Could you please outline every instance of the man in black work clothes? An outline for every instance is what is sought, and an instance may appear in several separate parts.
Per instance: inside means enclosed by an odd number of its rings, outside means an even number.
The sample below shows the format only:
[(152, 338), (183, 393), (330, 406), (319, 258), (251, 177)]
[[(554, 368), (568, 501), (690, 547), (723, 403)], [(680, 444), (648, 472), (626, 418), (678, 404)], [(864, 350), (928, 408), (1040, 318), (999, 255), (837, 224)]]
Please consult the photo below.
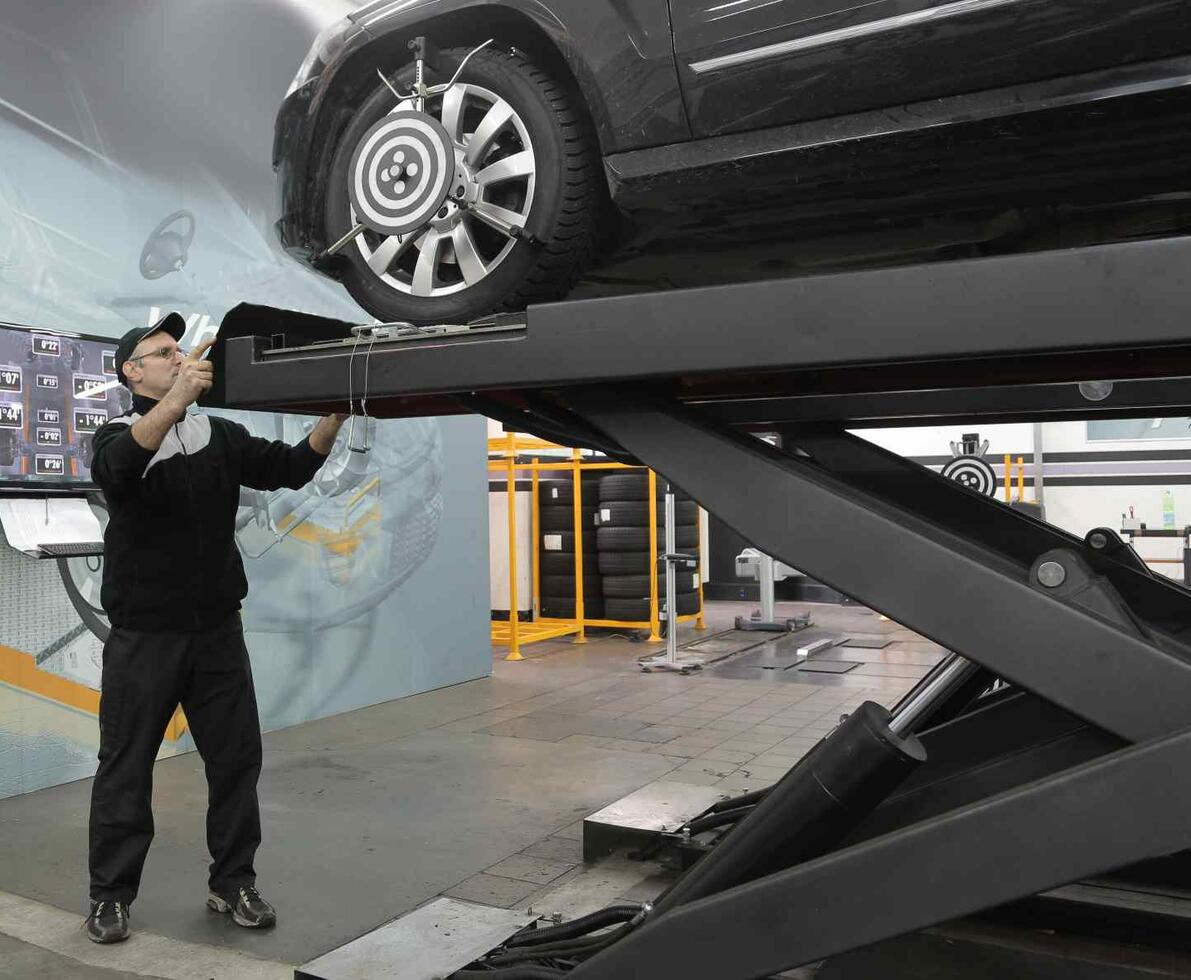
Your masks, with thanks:
[(214, 341), (207, 341), (187, 355), (178, 347), (186, 322), (173, 312), (154, 325), (127, 332), (116, 349), (115, 362), (120, 379), (133, 393), (132, 412), (106, 423), (94, 436), (91, 473), (104, 493), (109, 513), (101, 600), (113, 627), (103, 649), (99, 759), (90, 810), (90, 939), (104, 944), (128, 938), (128, 907), (135, 898), (153, 831), (151, 807), (152, 766), (169, 720), (180, 702), (205, 767), (208, 785), (207, 840), (211, 857), (208, 906), (250, 929), (274, 925), (276, 912), (256, 891), (253, 861), (261, 836), (256, 786), (263, 756), (252, 677), (238, 610), (248, 588), (234, 533), (241, 485), (263, 490), (299, 488), (313, 478), (330, 451), (342, 421), (337, 415), (321, 419), (306, 440), (294, 446), (253, 437), (238, 423), (189, 410), (213, 381), (213, 365), (201, 358)]

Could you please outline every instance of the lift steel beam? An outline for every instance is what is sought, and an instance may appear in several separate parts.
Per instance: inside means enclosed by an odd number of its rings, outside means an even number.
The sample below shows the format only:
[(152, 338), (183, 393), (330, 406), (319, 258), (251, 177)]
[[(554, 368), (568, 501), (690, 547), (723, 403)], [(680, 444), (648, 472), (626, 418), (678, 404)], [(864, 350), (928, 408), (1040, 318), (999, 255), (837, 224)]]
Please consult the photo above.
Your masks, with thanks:
[[(690, 977), (750, 978), (794, 966), (1182, 848), (1191, 837), (1169, 813), (1148, 810), (1186, 806), (1149, 785), (1140, 820), (1126, 829), (1115, 820), (1141, 798), (1105, 797), (1156, 777), (1150, 758), (1114, 741), (1161, 748), (1161, 754), (1188, 751), (1185, 698), (1191, 691), (1191, 592), (1132, 563), (1114, 559), (1093, 534), (1083, 540), (982, 496), (831, 425), (783, 427), (782, 449), (708, 420), (698, 410), (629, 386), (569, 389), (563, 396), (572, 410), (609, 439), (655, 469), (764, 550), (1094, 726), (1084, 750), (1105, 755), (936, 815), (887, 828), (886, 834), (664, 913), (575, 971), (576, 978), (609, 978), (665, 971)], [(1045, 744), (1008, 764), (1026, 773), (1053, 754)], [(699, 939), (714, 921), (716, 953)], [(813, 909), (813, 928), (789, 909)], [(1063, 569), (1062, 578), (1040, 571), (1049, 562)]]
[(1191, 765), (1191, 734), (1184, 732), (1147, 745), (1129, 748), (1044, 780), (672, 910), (573, 970), (574, 980), (620, 980), (625, 977), (678, 976), (692, 980), (746, 980), (758, 978), (1037, 893), (1148, 857), (1171, 853), (1191, 846), (1191, 782), (1169, 777)]
[[(748, 402), (744, 421), (793, 421), (804, 416), (767, 412), (761, 400), (811, 396), (864, 395), (866, 419), (904, 417), (906, 392), (1112, 380), (1191, 378), (1191, 238), (1177, 238), (1062, 251), (541, 305), (529, 308), (523, 321), (454, 332), (360, 343), (348, 338), (348, 323), (256, 307), (241, 307), (230, 312), (219, 332), (226, 375), (223, 402), (232, 407), (313, 411), (346, 409), (349, 385), (357, 398), (367, 382), (370, 412), (381, 417), (469, 411), (455, 396), (483, 392), (506, 395), (593, 384), (647, 382), (683, 401)], [(1117, 404), (1113, 396), (1092, 404), (1072, 384), (1016, 407), (1017, 417), (1077, 417), (1082, 407), (1099, 413)], [(1139, 392), (1120, 385), (1122, 408), (1187, 402), (1187, 390)], [(932, 418), (971, 413), (961, 405), (949, 413), (945, 394), (922, 410)], [(814, 405), (813, 417), (845, 419), (858, 410), (845, 400), (834, 414), (826, 404)], [(872, 400), (888, 392), (888, 409)]]
[[(1081, 539), (961, 486), (845, 431), (849, 423), (1065, 418), (1187, 412), (1191, 399), (1191, 238), (1176, 238), (1074, 250), (546, 305), (474, 328), (397, 329), (346, 339), (348, 324), (257, 307), (236, 308), (221, 327), (222, 403), (239, 408), (302, 411), (345, 410), (366, 391), (370, 413), (383, 418), (479, 410), (512, 426), (647, 463), (764, 551), (901, 623), (1048, 704), (1038, 713), (1025, 701), (955, 718), (923, 736), (928, 758), (920, 775), (864, 825), (827, 854), (732, 885), (662, 910), (572, 972), (579, 980), (666, 975), (746, 980), (796, 966), (1191, 845), (1191, 783), (1174, 777), (1191, 764), (1191, 591), (1149, 571), (1107, 528)], [(769, 826), (744, 819), (711, 853), (742, 839), (765, 845)], [(998, 748), (988, 718), (1013, 716), (1024, 728)], [(781, 433), (781, 450), (751, 435), (757, 428)], [(1113, 381), (1112, 392), (1080, 390), (1082, 381)]]
[[(1172, 623), (1191, 624), (1191, 591), (1128, 566), (1105, 563), (1080, 539), (984, 497), (842, 431), (785, 432), (783, 442), (810, 455), (782, 451), (746, 434), (712, 428), (682, 406), (663, 407), (622, 388), (573, 391), (567, 396), (576, 411), (637, 458), (645, 461), (744, 537), (790, 565), (1104, 729), (1133, 742), (1177, 731), (1186, 722), (1191, 686), (1191, 650), (1171, 635), (1156, 639)], [(1135, 608), (1145, 608), (1151, 618), (1145, 630), (1127, 619), (1112, 621), (1097, 612), (1058, 598), (1031, 574), (1039, 556), (1063, 549), (1091, 563), (1136, 594)]]
[(1020, 422), (1078, 420), (1099, 417), (1117, 419), (1191, 414), (1191, 378), (1114, 381), (1105, 395), (1088, 388), (1095, 401), (1082, 391), (1078, 383), (992, 386), (746, 399), (710, 400), (701, 404), (708, 418), (755, 431), (769, 431), (787, 424), (837, 421), (852, 429), (882, 426), (981, 425)]

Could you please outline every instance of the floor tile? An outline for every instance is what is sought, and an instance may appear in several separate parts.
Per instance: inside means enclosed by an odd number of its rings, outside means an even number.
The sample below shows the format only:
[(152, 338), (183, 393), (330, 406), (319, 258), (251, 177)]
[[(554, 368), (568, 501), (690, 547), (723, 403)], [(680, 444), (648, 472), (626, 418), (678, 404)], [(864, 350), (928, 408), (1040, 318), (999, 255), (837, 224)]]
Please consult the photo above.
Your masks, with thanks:
[(752, 759), (754, 755), (744, 750), (737, 750), (722, 748), (714, 748), (708, 750), (695, 758), (702, 760), (742, 763)]
[(699, 785), (716, 785), (722, 777), (708, 773), (675, 770), (662, 777), (660, 781), (668, 781), (688, 783)]
[(555, 880), (574, 866), (574, 862), (562, 863), (522, 853), (507, 858), (485, 869), (485, 874), (517, 879), (538, 884), (545, 884)]
[(548, 837), (524, 849), (521, 854), (531, 857), (540, 858), (562, 864), (576, 865), (582, 863), (582, 843), (577, 840), (558, 837)]
[(485, 874), (481, 873), (466, 879), (443, 893), (447, 896), (486, 905), (504, 908), (516, 907), (541, 886), (537, 884), (506, 877)]

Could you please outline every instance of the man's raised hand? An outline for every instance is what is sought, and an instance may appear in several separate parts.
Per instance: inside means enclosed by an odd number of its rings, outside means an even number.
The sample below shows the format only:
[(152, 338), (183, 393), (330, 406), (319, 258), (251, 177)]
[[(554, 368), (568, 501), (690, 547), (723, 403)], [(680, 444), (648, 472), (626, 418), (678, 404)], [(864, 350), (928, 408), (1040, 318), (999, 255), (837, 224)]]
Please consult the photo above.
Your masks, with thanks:
[(211, 337), (195, 346), (185, 358), (168, 396), (182, 411), (197, 400), (205, 391), (210, 389), (213, 383), (214, 365), (210, 362), (202, 359), (204, 355), (215, 343), (215, 338)]

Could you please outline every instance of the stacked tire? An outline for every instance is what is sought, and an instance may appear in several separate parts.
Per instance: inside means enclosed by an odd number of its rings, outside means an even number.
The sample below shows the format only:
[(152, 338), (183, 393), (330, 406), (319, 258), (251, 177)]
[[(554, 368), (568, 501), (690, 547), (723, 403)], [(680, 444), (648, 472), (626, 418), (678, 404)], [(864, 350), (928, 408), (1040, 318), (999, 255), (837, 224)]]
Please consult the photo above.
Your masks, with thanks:
[[(657, 480), (657, 497), (652, 503), (649, 499), (649, 473), (618, 473), (600, 478), (597, 530), (597, 568), (601, 578), (605, 617), (610, 620), (640, 622), (649, 620), (651, 588), (650, 507), (656, 511), (657, 554), (665, 554), (665, 481)], [(675, 544), (677, 552), (697, 555), (699, 546), (698, 505), (686, 495), (675, 489)], [(677, 616), (698, 613), (698, 572), (678, 571), (677, 576)], [(665, 588), (664, 567), (658, 567), (659, 610), (664, 604)]]
[[(573, 618), (576, 613), (574, 502), (573, 480), (542, 481), (539, 485), (539, 506), (540, 614), (547, 618)], [(596, 480), (584, 478), (582, 482), (582, 526), (584, 615), (586, 619), (604, 618), (604, 603), (601, 577), (598, 570), (596, 527), (597, 499)]]

